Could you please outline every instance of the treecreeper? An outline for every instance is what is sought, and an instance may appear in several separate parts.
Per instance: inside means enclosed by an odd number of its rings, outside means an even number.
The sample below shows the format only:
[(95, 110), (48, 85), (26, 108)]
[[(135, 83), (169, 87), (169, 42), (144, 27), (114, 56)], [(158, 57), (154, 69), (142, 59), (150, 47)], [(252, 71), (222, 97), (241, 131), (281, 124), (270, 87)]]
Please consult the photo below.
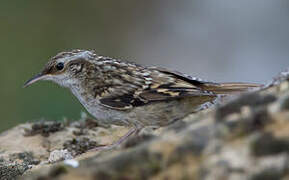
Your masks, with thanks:
[(97, 55), (93, 50), (73, 50), (69, 52), (62, 52), (51, 58), (41, 72), (25, 83), (24, 88), (40, 80), (49, 80), (55, 82), (61, 86), (69, 88), (91, 115), (103, 123), (132, 127), (127, 133), (117, 141), (103, 148), (109, 148), (117, 146), (131, 135), (136, 133), (145, 126), (165, 126), (203, 108), (207, 103), (211, 103), (219, 96), (225, 96), (243, 92), (260, 87), (262, 85), (251, 83), (218, 83), (205, 81), (177, 72), (154, 66), (147, 67), (117, 59)]

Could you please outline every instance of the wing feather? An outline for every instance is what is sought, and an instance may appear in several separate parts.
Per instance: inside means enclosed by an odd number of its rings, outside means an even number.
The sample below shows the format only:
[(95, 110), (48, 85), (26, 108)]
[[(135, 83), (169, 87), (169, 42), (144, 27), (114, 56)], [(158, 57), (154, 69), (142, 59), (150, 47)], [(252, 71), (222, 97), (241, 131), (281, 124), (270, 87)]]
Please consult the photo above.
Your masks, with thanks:
[[(118, 77), (123, 78), (122, 82), (125, 82), (121, 85), (114, 89), (115, 92), (118, 92), (116, 96), (108, 93), (109, 95), (101, 98), (100, 101), (104, 106), (120, 110), (126, 110), (130, 109), (134, 107), (141, 106), (151, 103), (161, 101), (167, 101), (188, 96), (216, 96), (209, 91), (204, 90), (199, 86), (204, 83), (198, 79), (193, 79), (179, 73), (174, 72), (162, 69), (151, 68), (147, 69), (144, 69), (139, 69), (138, 71), (138, 75), (130, 72), (130, 74), (126, 73), (123, 75), (118, 73)], [(132, 85), (131, 83), (139, 85), (134, 88), (126, 88)], [(141, 70), (144, 73), (139, 73)], [(135, 82), (131, 81), (133, 78)], [(131, 80), (126, 80), (129, 78)]]

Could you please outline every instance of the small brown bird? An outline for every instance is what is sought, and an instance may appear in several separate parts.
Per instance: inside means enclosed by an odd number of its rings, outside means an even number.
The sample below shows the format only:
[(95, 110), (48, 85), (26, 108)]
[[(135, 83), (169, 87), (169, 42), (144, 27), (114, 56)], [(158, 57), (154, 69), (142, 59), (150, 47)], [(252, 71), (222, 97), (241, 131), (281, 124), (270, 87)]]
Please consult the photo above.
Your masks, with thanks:
[(207, 102), (212, 102), (220, 95), (228, 95), (241, 92), (260, 87), (258, 84), (246, 83), (219, 83), (209, 82), (180, 73), (162, 68), (154, 67), (146, 67), (132, 63), (98, 55), (94, 51), (80, 50), (74, 50), (70, 52), (61, 52), (51, 59), (40, 73), (25, 83), (25, 87), (40, 80), (50, 80), (62, 86), (69, 88), (87, 110), (90, 113), (98, 120), (104, 123), (133, 127), (130, 131), (116, 142), (105, 147), (109, 147), (117, 145), (124, 141), (127, 137), (146, 126), (164, 126), (182, 118), (189, 114), (200, 110)]

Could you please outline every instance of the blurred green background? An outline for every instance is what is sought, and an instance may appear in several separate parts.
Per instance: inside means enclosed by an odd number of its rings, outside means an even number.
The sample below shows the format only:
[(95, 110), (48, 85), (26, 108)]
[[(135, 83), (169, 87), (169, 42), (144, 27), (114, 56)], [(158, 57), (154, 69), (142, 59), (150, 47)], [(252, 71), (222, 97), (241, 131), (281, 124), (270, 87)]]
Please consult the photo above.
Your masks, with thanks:
[(42, 118), (60, 120), (64, 117), (71, 119), (78, 119), (81, 111), (85, 111), (69, 91), (49, 82), (42, 82), (25, 89), (21, 88), (24, 82), (40, 70), (50, 57), (61, 51), (69, 50), (77, 48), (84, 49), (95, 49), (99, 54), (131, 60), (146, 65), (153, 64), (177, 70), (206, 79), (220, 81), (236, 81), (265, 82), (280, 71), (289, 66), (289, 20), (289, 1), (273, 0), (269, 1), (247, 0), (240, 1), (214, 0), (165, 0), (149, 0), (143, 1), (127, 0), (117, 1), (113, 0), (81, 1), (65, 0), (59, 1), (55, 0), (43, 1), (36, 0), (16, 1), (1, 0), (0, 5), (0, 97), (1, 101), (0, 106), (0, 131), (24, 122), (38, 120)]

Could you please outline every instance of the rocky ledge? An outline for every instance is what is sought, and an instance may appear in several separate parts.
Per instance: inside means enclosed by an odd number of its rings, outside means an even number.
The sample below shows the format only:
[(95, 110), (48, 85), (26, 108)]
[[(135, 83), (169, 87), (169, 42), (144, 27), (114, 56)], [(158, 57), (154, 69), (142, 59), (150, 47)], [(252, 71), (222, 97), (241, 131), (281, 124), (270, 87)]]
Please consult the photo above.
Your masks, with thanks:
[(250, 179), (254, 180), (263, 179), (289, 179), (289, 90), (288, 71), (282, 73), (264, 88), (258, 91), (241, 95), (207, 110), (189, 116), (167, 127), (156, 129), (146, 128), (137, 136), (130, 139), (120, 147), (114, 150), (98, 151), (92, 150), (96, 147), (113, 142), (125, 133), (128, 129), (124, 127), (110, 126), (105, 127), (94, 120), (84, 115), (81, 120), (74, 122), (63, 121), (61, 122), (41, 121), (33, 123), (22, 124), (5, 132), (0, 135), (0, 179), (60, 179), (66, 180), (83, 179), (201, 179), (209, 180), (214, 179)]

